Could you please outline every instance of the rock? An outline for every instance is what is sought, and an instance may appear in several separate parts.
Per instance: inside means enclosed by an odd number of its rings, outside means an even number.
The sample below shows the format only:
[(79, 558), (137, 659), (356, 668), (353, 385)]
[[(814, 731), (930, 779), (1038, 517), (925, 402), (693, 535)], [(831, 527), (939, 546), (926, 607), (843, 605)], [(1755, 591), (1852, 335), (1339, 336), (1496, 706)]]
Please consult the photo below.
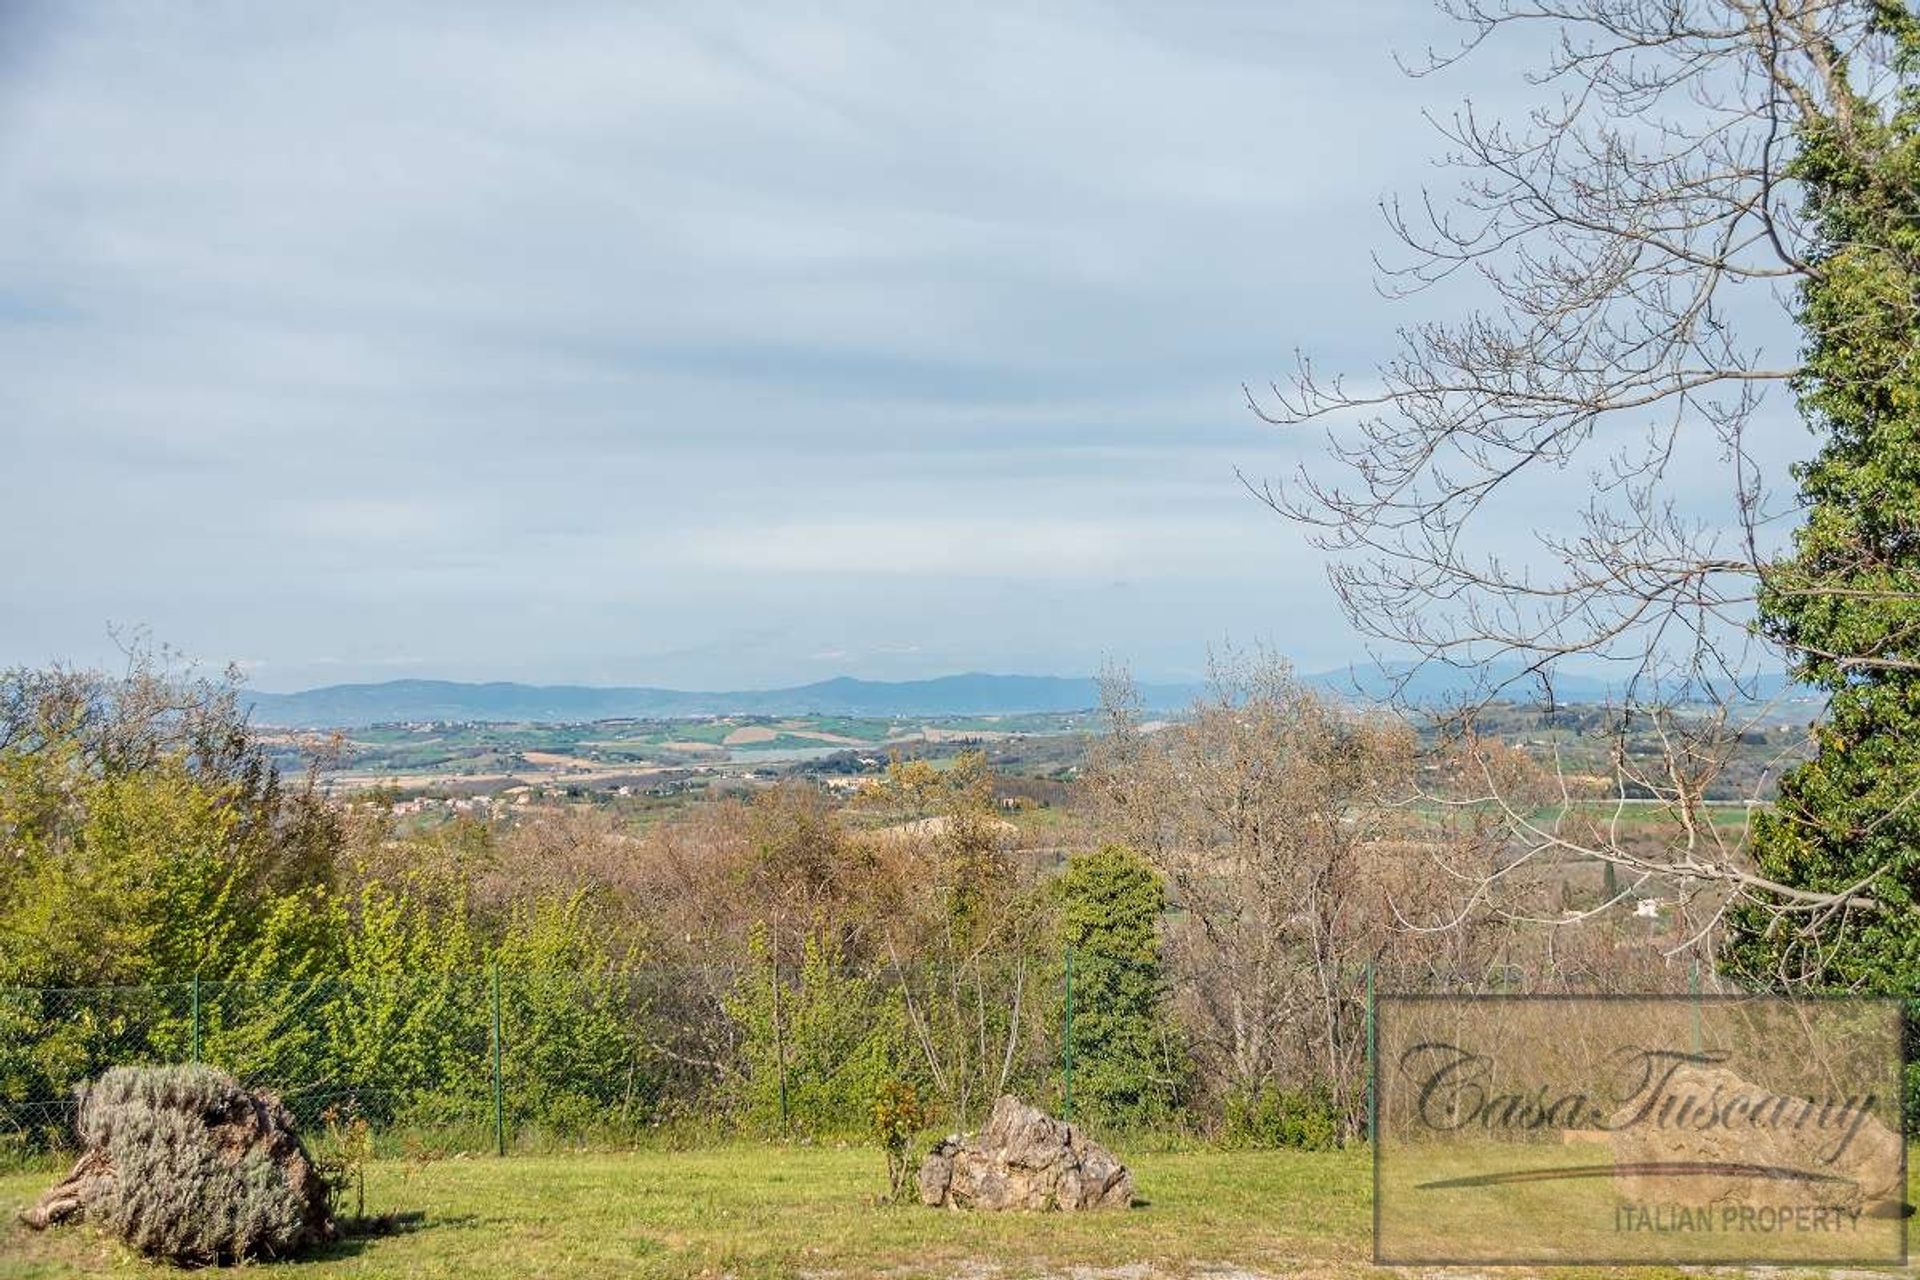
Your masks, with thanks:
[(944, 1203), (952, 1180), (954, 1155), (959, 1149), (961, 1140), (959, 1135), (951, 1135), (936, 1144), (923, 1161), (918, 1172), (917, 1180), (922, 1202), (933, 1207)]
[(1131, 1173), (1108, 1151), (1076, 1129), (1008, 1095), (997, 1099), (986, 1127), (974, 1142), (953, 1134), (935, 1145), (920, 1167), (918, 1178), (922, 1202), (927, 1205), (992, 1210), (1077, 1210), (1127, 1207), (1132, 1201)]
[(337, 1237), (328, 1184), (298, 1139), (291, 1115), (274, 1095), (248, 1091), (224, 1073), (202, 1067), (116, 1068), (80, 1089), (76, 1129), (84, 1150), (70, 1173), (20, 1216), (34, 1230), (82, 1220), (98, 1224), (149, 1256), (190, 1266), (286, 1256)]
[[(1680, 1201), (1693, 1204), (1775, 1206), (1800, 1204), (1865, 1211), (1875, 1215), (1900, 1213), (1904, 1198), (1901, 1138), (1875, 1116), (1849, 1113), (1843, 1122), (1794, 1124), (1804, 1099), (1785, 1099), (1727, 1069), (1686, 1064), (1675, 1070), (1662, 1089), (1662, 1094), (1724, 1108), (1734, 1099), (1781, 1101), (1783, 1122), (1660, 1126), (1649, 1117), (1632, 1124), (1637, 1105), (1628, 1105), (1610, 1119), (1615, 1192), (1631, 1200), (1649, 1203)], [(1645, 1166), (1684, 1161), (1706, 1167), (1701, 1173), (1659, 1173)], [(1809, 1179), (1795, 1178), (1790, 1170), (1817, 1175)]]

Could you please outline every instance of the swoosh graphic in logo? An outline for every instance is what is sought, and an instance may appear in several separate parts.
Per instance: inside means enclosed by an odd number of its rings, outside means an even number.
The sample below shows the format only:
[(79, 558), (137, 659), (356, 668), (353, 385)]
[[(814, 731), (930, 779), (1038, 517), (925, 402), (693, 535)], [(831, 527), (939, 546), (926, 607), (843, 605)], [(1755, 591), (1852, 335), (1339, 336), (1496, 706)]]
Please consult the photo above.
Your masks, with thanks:
[(1416, 1189), (1428, 1190), (1488, 1187), (1533, 1182), (1624, 1176), (1723, 1176), (1809, 1183), (1854, 1183), (1852, 1178), (1781, 1166), (1703, 1161), (1650, 1161), (1599, 1165), (1561, 1166), (1478, 1175), (1416, 1184)]

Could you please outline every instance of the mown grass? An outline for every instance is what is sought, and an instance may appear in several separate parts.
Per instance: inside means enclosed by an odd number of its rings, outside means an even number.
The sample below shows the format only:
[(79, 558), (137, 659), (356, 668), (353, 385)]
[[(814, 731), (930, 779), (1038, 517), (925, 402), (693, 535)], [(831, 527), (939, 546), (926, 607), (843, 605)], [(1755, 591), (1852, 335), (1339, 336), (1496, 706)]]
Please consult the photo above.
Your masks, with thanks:
[[(1364, 1153), (1200, 1152), (1140, 1155), (1133, 1160), (1141, 1204), (1126, 1212), (1079, 1215), (983, 1215), (874, 1204), (882, 1179), (880, 1155), (874, 1150), (734, 1145), (690, 1151), (378, 1162), (368, 1173), (368, 1211), (419, 1215), (399, 1234), (345, 1241), (312, 1259), (278, 1266), (292, 1280), (323, 1280), (327, 1277), (739, 1277), (952, 1277), (980, 1280), (1037, 1276), (1139, 1280), (1148, 1275), (1349, 1276), (1379, 1274), (1370, 1264), (1370, 1166)], [(86, 1226), (35, 1234), (18, 1225), (15, 1214), (51, 1180), (45, 1173), (0, 1176), (0, 1280), (40, 1280), (101, 1273), (167, 1275)], [(1556, 1272), (1565, 1276), (1605, 1274), (1595, 1269)]]

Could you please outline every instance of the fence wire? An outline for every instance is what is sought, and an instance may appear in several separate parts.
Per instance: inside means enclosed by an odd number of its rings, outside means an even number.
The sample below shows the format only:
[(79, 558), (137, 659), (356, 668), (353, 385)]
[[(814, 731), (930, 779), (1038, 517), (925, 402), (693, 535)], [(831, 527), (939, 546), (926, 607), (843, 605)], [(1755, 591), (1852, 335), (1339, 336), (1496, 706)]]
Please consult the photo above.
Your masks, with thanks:
[[(1078, 990), (1071, 951), (992, 972), (891, 964), (844, 966), (811, 959), (646, 967), (608, 973), (438, 971), (271, 982), (197, 979), (142, 987), (0, 988), (0, 1162), (71, 1146), (77, 1086), (113, 1066), (205, 1063), (279, 1096), (310, 1133), (362, 1122), (390, 1149), (439, 1153), (627, 1143), (667, 1126), (818, 1137), (864, 1135), (879, 1088), (899, 1078), (919, 1086), (929, 1126), (968, 1128), (1007, 1089), (1068, 1118), (1099, 1123), (1116, 1078), (1099, 1056), (1117, 1035), (1097, 989)], [(1366, 1042), (1373, 993), (1608, 990), (1600, 975), (1559, 974), (1549, 983), (1514, 965), (1462, 975), (1425, 967), (1371, 965), (1344, 970), (1332, 1003), (1275, 998), (1269, 1028), (1220, 1021), (1220, 1034), (1206, 1036), (1230, 979), (1209, 971), (1169, 979), (1159, 997), (1174, 1037), (1162, 1062), (1145, 1062), (1158, 1048), (1126, 1041), (1134, 1062), (1118, 1085), (1163, 1083), (1186, 1067), (1189, 1082), (1210, 1069), (1226, 1081), (1211, 1102), (1232, 1119), (1230, 1064), (1264, 1054), (1273, 1059), (1272, 1080), (1314, 1088), (1328, 1105), (1364, 1125)], [(1316, 1065), (1333, 1043), (1339, 1056), (1332, 1079), (1311, 1078), (1295, 1040), (1311, 1032)], [(1717, 986), (1693, 966), (1683, 990)], [(1159, 1122), (1195, 1123), (1197, 1116), (1161, 1111)], [(1177, 1088), (1165, 1100), (1177, 1109), (1191, 1101)]]
[[(73, 1142), (76, 1086), (115, 1066), (201, 1063), (227, 1071), (248, 1087), (274, 1092), (309, 1132), (361, 1120), (388, 1145), (437, 1152), (507, 1150), (516, 1146), (628, 1141), (667, 1124), (716, 1125), (794, 1134), (859, 1131), (882, 1081), (900, 1073), (925, 1077), (929, 1035), (970, 1044), (976, 1033), (992, 1041), (992, 1060), (942, 1064), (993, 1078), (959, 1080), (956, 1121), (980, 1113), (1002, 1085), (1070, 1097), (1071, 1052), (1059, 972), (1035, 978), (1024, 1008), (965, 999), (963, 1008), (930, 1008), (928, 995), (945, 991), (933, 975), (891, 967), (828, 975), (787, 964), (649, 968), (615, 973), (440, 972), (268, 982), (191, 980), (150, 987), (0, 988), (0, 1159), (60, 1150)], [(955, 1013), (989, 1020), (959, 1033)]]

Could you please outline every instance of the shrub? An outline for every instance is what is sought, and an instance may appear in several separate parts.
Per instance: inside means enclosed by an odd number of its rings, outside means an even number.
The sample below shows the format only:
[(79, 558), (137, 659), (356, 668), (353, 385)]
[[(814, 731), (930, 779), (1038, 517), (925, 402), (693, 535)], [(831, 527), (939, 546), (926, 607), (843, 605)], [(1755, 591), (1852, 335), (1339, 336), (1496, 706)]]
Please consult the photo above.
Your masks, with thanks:
[[(284, 1130), (262, 1131), (257, 1100), (230, 1077), (207, 1067), (115, 1068), (81, 1091), (78, 1126), (82, 1142), (108, 1160), (114, 1176), (101, 1180), (86, 1207), (87, 1216), (148, 1255), (188, 1264), (225, 1262), (285, 1255), (332, 1229), (324, 1220), (325, 1192), (295, 1183), (302, 1175), (315, 1176), (304, 1155), (258, 1139)], [(323, 1222), (312, 1221), (317, 1202)]]
[(1340, 1112), (1325, 1089), (1287, 1089), (1264, 1087), (1250, 1091), (1237, 1091), (1226, 1096), (1223, 1112), (1221, 1138), (1228, 1147), (1255, 1148), (1290, 1148), (1320, 1151), (1338, 1146)]
[(726, 1000), (726, 1011), (741, 1025), (743, 1073), (736, 1087), (740, 1117), (753, 1130), (809, 1137), (858, 1136), (869, 1130), (872, 1104), (883, 1084), (901, 1075), (909, 1058), (906, 1013), (898, 991), (887, 991), (877, 979), (849, 972), (837, 939), (826, 931), (814, 931), (806, 938), (798, 974), (781, 973), (766, 932), (757, 928), (750, 942), (751, 966)]
[(903, 1197), (910, 1168), (909, 1151), (914, 1138), (926, 1123), (927, 1117), (917, 1089), (910, 1083), (896, 1078), (883, 1083), (876, 1094), (872, 1112), (872, 1132), (884, 1150), (889, 1179), (888, 1202), (897, 1202)]
[(1072, 1046), (1076, 1111), (1085, 1118), (1112, 1126), (1147, 1128), (1163, 1125), (1174, 1106), (1187, 1065), (1168, 1011), (1159, 921), (1166, 906), (1165, 884), (1149, 862), (1131, 849), (1112, 844), (1072, 857), (1058, 883), (1062, 936), (1072, 955), (1075, 1010)]

